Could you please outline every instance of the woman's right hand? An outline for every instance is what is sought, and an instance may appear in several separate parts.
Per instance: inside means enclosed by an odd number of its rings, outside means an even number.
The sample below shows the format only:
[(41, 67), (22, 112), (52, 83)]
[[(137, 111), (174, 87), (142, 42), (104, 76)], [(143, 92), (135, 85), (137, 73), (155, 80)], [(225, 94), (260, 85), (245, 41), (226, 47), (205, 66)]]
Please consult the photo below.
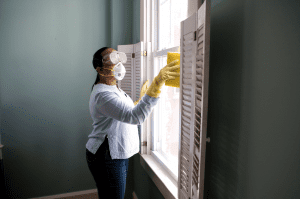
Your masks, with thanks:
[(172, 72), (180, 67), (180, 65), (175, 65), (178, 64), (179, 60), (176, 60), (174, 61), (170, 63), (160, 70), (159, 74), (155, 77), (146, 93), (148, 95), (155, 98), (159, 97), (159, 96), (161, 92), (160, 90), (163, 85), (164, 85), (165, 81), (170, 79), (174, 79), (179, 76), (180, 76), (180, 73), (176, 72)]
[(180, 73), (176, 72), (172, 72), (174, 71), (181, 67), (180, 66), (179, 64), (178, 66), (179, 60), (174, 60), (174, 61), (168, 64), (163, 68), (161, 69), (159, 73), (155, 78), (158, 84), (164, 84), (166, 80), (174, 79), (179, 76), (180, 76)]

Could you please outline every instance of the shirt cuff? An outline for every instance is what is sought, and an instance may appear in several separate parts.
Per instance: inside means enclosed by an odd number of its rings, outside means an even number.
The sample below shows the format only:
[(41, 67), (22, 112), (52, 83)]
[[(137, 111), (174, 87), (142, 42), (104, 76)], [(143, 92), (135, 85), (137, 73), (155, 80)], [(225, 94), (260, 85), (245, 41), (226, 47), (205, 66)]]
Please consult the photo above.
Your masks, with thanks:
[(148, 102), (152, 104), (156, 105), (158, 101), (160, 98), (159, 96), (158, 98), (152, 97), (148, 96), (150, 95), (145, 94), (142, 99), (143, 101)]

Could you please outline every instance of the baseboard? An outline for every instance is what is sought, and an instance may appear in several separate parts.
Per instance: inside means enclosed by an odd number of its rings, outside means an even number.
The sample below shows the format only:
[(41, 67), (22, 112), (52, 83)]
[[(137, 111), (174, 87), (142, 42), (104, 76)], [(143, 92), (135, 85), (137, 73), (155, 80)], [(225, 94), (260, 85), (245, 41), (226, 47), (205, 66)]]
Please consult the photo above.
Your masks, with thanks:
[(132, 196), (133, 194), (133, 199), (138, 199), (138, 198), (133, 190)]
[[(97, 191), (97, 189), (94, 189), (90, 190), (83, 191), (68, 193), (64, 194), (54, 195), (44, 197), (34, 198), (30, 198), (33, 199), (54, 199), (61, 198), (74, 197), (79, 196), (80, 198), (84, 198), (81, 196), (91, 194), (96, 194), (96, 198), (98, 198)], [(134, 191), (133, 190), (133, 194), (132, 192), (133, 199), (138, 199), (138, 198)]]
[[(61, 198), (74, 197), (78, 196), (78, 198), (84, 198), (81, 196), (86, 195), (93, 195), (97, 196), (95, 198), (98, 199), (98, 196), (97, 189), (92, 189), (90, 190), (80, 191), (76, 192), (68, 193), (56, 195), (46, 196), (47, 197), (31, 198), (34, 199), (54, 199)], [(94, 198), (95, 197), (88, 197), (90, 198)]]

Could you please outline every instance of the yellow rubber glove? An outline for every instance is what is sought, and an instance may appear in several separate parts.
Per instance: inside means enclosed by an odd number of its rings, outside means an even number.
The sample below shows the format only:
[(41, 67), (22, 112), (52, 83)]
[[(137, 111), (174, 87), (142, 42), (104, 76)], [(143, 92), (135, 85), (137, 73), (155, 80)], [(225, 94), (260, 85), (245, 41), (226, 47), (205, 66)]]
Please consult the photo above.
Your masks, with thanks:
[(134, 105), (138, 104), (138, 103), (145, 94), (149, 87), (148, 84), (149, 84), (149, 80), (147, 80), (143, 85), (141, 89), (140, 95), (139, 99), (135, 102), (134, 101)]
[(174, 79), (179, 76), (180, 76), (180, 73), (176, 72), (171, 72), (178, 69), (179, 67), (180, 69), (180, 65), (176, 65), (179, 64), (179, 60), (174, 60), (174, 61), (168, 64), (163, 68), (160, 70), (159, 74), (155, 77), (146, 93), (148, 95), (155, 98), (159, 97), (159, 96), (161, 92), (160, 90), (163, 85), (164, 85), (166, 80), (173, 79)]

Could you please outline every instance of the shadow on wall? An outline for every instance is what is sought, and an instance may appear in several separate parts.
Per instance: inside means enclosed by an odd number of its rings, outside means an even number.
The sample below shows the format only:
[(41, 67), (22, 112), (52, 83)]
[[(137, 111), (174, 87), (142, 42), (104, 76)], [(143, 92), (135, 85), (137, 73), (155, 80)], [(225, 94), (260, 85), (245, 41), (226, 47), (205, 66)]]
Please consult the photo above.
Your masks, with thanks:
[[(210, 74), (209, 87), (208, 118), (207, 137), (211, 137), (211, 142), (206, 145), (205, 188), (204, 198), (225, 198), (240, 199), (247, 195), (245, 187), (240, 189), (241, 193), (235, 193), (239, 186), (237, 178), (247, 179), (247, 167), (242, 166), (248, 161), (244, 158), (248, 156), (246, 146), (240, 146), (240, 143), (246, 143), (240, 140), (247, 137), (245, 129), (242, 129), (242, 117), (241, 113), (242, 99), (242, 83), (243, 66), (243, 43), (244, 29), (243, 2), (215, 0), (217, 1), (212, 1), (210, 43), (211, 41), (210, 52)], [(239, 164), (243, 161), (243, 165)]]

